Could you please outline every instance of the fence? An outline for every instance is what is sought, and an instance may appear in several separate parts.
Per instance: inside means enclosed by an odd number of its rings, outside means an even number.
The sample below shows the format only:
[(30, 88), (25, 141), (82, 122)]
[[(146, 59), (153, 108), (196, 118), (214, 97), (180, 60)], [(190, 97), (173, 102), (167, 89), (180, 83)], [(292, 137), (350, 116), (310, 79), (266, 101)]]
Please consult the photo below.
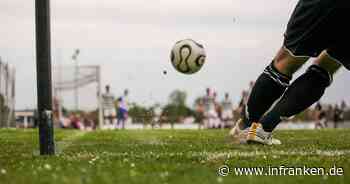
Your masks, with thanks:
[(15, 105), (15, 69), (10, 67), (9, 66), (9, 65), (3, 62), (0, 57), (0, 127), (14, 127), (15, 125), (15, 119), (14, 115)]

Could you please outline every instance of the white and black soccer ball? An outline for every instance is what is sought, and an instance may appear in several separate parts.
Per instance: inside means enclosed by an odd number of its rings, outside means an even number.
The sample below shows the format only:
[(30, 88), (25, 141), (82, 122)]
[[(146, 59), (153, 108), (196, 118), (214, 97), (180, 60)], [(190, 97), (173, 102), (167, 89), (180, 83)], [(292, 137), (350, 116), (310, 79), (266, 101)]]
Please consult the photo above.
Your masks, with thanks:
[(185, 39), (177, 42), (176, 42), (171, 51), (171, 60), (172, 64), (176, 70), (182, 73), (187, 74), (192, 74), (198, 72), (201, 68), (205, 62), (206, 56), (204, 46), (191, 39)]

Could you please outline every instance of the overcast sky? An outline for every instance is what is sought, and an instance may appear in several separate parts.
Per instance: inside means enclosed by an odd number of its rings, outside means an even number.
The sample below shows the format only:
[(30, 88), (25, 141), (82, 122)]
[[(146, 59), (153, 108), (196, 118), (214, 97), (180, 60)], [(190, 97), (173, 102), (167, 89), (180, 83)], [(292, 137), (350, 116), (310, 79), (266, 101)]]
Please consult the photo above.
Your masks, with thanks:
[[(71, 56), (75, 48), (82, 50), (78, 58), (79, 63), (83, 65), (100, 65), (102, 69), (102, 85), (110, 84), (115, 95), (121, 95), (124, 88), (128, 88), (130, 92), (130, 100), (148, 105), (158, 102), (162, 104), (166, 103), (169, 93), (175, 89), (185, 90), (189, 94), (188, 103), (192, 104), (195, 97), (204, 94), (205, 87), (212, 87), (217, 91), (221, 100), (225, 91), (230, 93), (234, 103), (238, 103), (241, 90), (247, 88), (249, 81), (254, 80), (263, 69), (271, 60), (283, 41), (283, 34), (288, 19), (297, 1), (293, 0), (271, 0), (267, 1), (249, 0), (148, 0), (51, 0), (51, 16), (53, 65), (72, 65)], [(17, 69), (17, 84), (16, 88), (17, 96), (16, 105), (17, 109), (30, 108), (36, 106), (35, 40), (34, 9), (34, 0), (0, 0), (0, 57)], [(185, 38), (191, 38), (203, 44), (207, 53), (207, 61), (200, 72), (189, 76), (178, 73), (173, 69), (169, 60), (170, 50), (176, 41)], [(350, 102), (349, 89), (347, 85), (350, 81), (349, 73), (342, 69), (338, 74), (333, 85), (328, 90), (322, 101), (329, 103), (339, 102), (342, 98)], [(80, 105), (83, 109), (96, 107), (94, 84), (80, 90)], [(64, 93), (64, 104), (71, 108), (73, 103), (72, 93)], [(163, 76), (163, 70), (167, 70), (168, 74)]]

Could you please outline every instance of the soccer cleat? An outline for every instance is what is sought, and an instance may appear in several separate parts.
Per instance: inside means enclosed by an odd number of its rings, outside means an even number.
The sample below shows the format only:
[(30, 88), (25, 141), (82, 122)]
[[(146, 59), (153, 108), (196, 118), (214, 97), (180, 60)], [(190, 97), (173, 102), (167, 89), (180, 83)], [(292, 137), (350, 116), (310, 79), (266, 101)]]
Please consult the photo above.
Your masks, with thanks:
[(239, 119), (236, 123), (234, 129), (233, 127), (229, 133), (229, 134), (233, 141), (233, 143), (240, 144), (245, 144), (249, 128), (245, 128), (244, 130), (244, 123), (242, 119)]
[(259, 123), (252, 123), (251, 127), (249, 129), (247, 137), (247, 143), (258, 143), (266, 145), (280, 145), (281, 143), (281, 141), (277, 139), (272, 138), (272, 134), (273, 133), (264, 131), (261, 124)]

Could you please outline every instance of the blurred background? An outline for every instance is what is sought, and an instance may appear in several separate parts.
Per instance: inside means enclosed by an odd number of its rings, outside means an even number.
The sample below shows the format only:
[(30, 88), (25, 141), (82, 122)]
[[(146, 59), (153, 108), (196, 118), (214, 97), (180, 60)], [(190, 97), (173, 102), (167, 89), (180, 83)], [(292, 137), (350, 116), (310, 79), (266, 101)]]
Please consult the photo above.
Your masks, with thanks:
[[(101, 124), (101, 128), (119, 128), (115, 125), (119, 118), (126, 124), (120, 128), (172, 128), (214, 128), (229, 127), (240, 117), (242, 105), (249, 90), (250, 84), (272, 59), (282, 43), (284, 30), (296, 0), (284, 1), (272, 0), (267, 2), (248, 0), (223, 0), (219, 1), (201, 0), (167, 0), (151, 1), (133, 0), (125, 1), (103, 0), (61, 0), (51, 2), (52, 58), (54, 87), (53, 92), (56, 123), (57, 127), (87, 129), (92, 130)], [(1, 63), (0, 67), (1, 119), (0, 125), (4, 127), (35, 127), (36, 91), (34, 0), (1, 0), (0, 5), (0, 20), (5, 25), (0, 28), (0, 51)], [(349, 111), (346, 104), (350, 101), (347, 85), (350, 81), (349, 75), (343, 68), (319, 103), (323, 108), (313, 107), (292, 119), (300, 124), (287, 124), (286, 128), (315, 127), (317, 114), (325, 111), (329, 128), (334, 126), (331, 122), (345, 121), (349, 119)], [(177, 41), (186, 38), (191, 38), (203, 44), (207, 53), (207, 60), (201, 71), (193, 75), (185, 75), (177, 72), (173, 69), (169, 59), (171, 46)], [(206, 95), (206, 88), (210, 88), (210, 95), (216, 94), (215, 105), (217, 120), (210, 125), (205, 123), (204, 113), (205, 105), (202, 100)], [(113, 101), (115, 114), (105, 117), (103, 110), (106, 106), (105, 85), (110, 85), (110, 91)], [(227, 120), (219, 115), (223, 110), (223, 102), (225, 93), (229, 94), (232, 116)], [(117, 117), (121, 108), (128, 110), (123, 117)], [(339, 126), (348, 127), (347, 122)]]

